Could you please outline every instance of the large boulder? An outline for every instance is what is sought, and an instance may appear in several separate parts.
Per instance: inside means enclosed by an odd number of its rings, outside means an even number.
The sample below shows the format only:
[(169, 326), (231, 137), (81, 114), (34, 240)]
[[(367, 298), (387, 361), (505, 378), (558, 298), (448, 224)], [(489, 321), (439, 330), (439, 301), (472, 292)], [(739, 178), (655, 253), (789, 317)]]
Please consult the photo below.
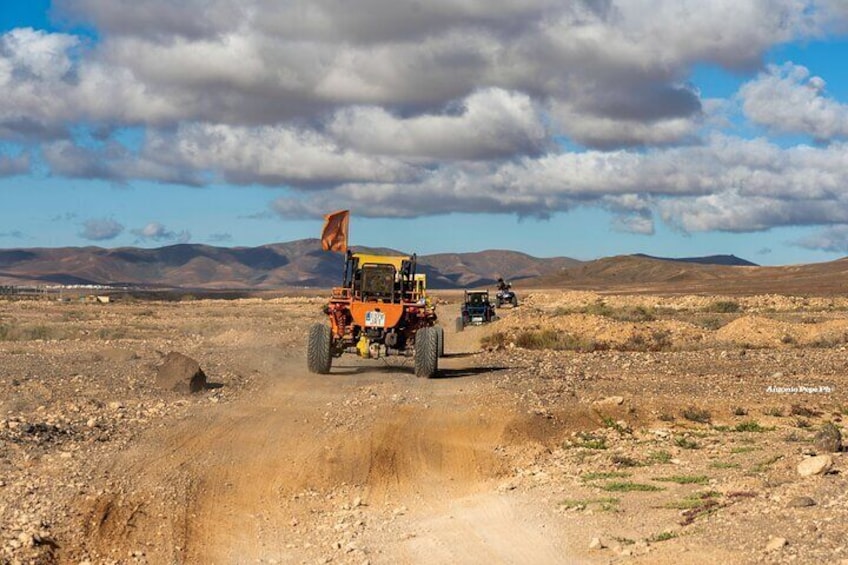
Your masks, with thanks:
[(163, 363), (158, 369), (156, 383), (160, 388), (180, 393), (193, 393), (203, 391), (206, 387), (206, 376), (197, 361), (187, 356), (177, 352), (170, 352), (165, 358)]
[(797, 472), (803, 477), (824, 474), (830, 470), (833, 465), (833, 461), (830, 455), (819, 455), (802, 460), (797, 466)]
[(841, 432), (837, 426), (831, 422), (828, 422), (820, 429), (814, 438), (814, 444), (817, 449), (825, 453), (839, 452), (842, 448), (842, 437)]

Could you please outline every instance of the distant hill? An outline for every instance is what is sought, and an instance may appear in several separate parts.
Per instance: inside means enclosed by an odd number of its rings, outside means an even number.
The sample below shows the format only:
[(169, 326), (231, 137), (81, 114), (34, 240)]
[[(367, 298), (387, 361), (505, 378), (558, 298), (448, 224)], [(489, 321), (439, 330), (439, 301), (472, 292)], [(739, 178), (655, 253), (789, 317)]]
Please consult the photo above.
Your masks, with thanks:
[(616, 292), (649, 292), (723, 294), (778, 293), (804, 295), (840, 294), (848, 292), (848, 258), (822, 263), (772, 267), (716, 264), (705, 261), (660, 259), (642, 255), (630, 255), (605, 258), (586, 262), (553, 275), (545, 275), (527, 282), (528, 286), (539, 288), (564, 288)]
[[(341, 254), (323, 251), (317, 238), (250, 248), (246, 247), (226, 248), (195, 244), (181, 244), (154, 249), (81, 247), (0, 250), (0, 284), (46, 284), (83, 285), (87, 284), (138, 285), (167, 288), (224, 289), (269, 289), (291, 287), (329, 287), (339, 283), (342, 275), (343, 259)], [(566, 258), (542, 259), (511, 251), (484, 251), (476, 253), (442, 254), (418, 257), (419, 271), (428, 274), (428, 284), (433, 288), (453, 288), (490, 285), (500, 276), (510, 280), (518, 280), (553, 274), (581, 262)], [(354, 248), (355, 251), (395, 254), (402, 252), (386, 248)]]
[(519, 252), (503, 250), (489, 250), (472, 253), (456, 253), (427, 255), (420, 258), (424, 271), (428, 276), (428, 284), (441, 288), (468, 287), (494, 285), (499, 277), (513, 282), (536, 278), (547, 275), (555, 275), (583, 263), (579, 260), (563, 257), (541, 259)]
[(712, 265), (739, 266), (758, 266), (757, 264), (735, 256), (736, 255), (714, 255), (701, 257), (673, 258), (657, 257), (644, 254), (635, 254), (632, 256), (667, 261)]

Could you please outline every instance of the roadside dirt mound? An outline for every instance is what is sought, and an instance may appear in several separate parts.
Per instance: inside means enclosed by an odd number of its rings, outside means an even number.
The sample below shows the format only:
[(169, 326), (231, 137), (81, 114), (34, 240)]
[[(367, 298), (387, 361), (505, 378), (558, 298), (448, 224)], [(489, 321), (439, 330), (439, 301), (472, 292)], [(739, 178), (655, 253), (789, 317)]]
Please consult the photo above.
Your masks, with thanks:
[(465, 411), (446, 411), (407, 406), (403, 406), (377, 417), (368, 434), (356, 439), (345, 436), (335, 438), (322, 452), (318, 460), (318, 473), (313, 469), (303, 469), (293, 482), (309, 488), (325, 489), (342, 482), (365, 486), (373, 497), (385, 497), (409, 490), (421, 491), (436, 487), (447, 479), (451, 489), (461, 491), (477, 488), (483, 482), (501, 476), (506, 469), (493, 450), (498, 444), (507, 419), (499, 414), (476, 414)]
[(555, 331), (561, 336), (571, 336), (575, 348), (646, 349), (656, 348), (663, 349), (692, 347), (704, 341), (708, 334), (704, 330), (686, 322), (671, 320), (644, 322), (633, 322), (619, 321), (601, 316), (586, 314), (570, 314), (550, 316), (540, 316), (538, 312), (526, 310), (521, 312), (515, 311), (489, 327), (490, 332), (505, 332), (511, 341), (516, 341), (524, 332)]
[(745, 316), (729, 323), (715, 332), (715, 340), (720, 343), (757, 347), (776, 347), (798, 345), (826, 346), (848, 342), (848, 320), (831, 320), (807, 323), (799, 322), (786, 322), (758, 316)]
[(848, 320), (830, 320), (824, 322), (813, 324), (800, 324), (796, 331), (799, 342), (805, 345), (814, 345), (827, 346), (833, 344), (848, 343)]
[(778, 346), (782, 343), (788, 343), (796, 339), (793, 325), (775, 320), (758, 316), (744, 316), (729, 323), (716, 331), (715, 336), (716, 341), (737, 345), (745, 345), (755, 347), (771, 347)]

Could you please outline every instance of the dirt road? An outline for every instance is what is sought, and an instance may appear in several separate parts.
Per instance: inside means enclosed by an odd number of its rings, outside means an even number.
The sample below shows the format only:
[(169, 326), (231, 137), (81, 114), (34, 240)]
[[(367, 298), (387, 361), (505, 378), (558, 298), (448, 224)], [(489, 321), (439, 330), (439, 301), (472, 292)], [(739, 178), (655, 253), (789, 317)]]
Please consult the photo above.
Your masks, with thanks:
[(167, 429), (157, 429), (115, 460), (110, 475), (135, 478), (130, 491), (97, 497), (90, 512), (90, 539), (103, 554), (143, 553), (150, 562), (231, 563), (296, 563), (328, 560), (356, 563), (569, 563), (563, 531), (547, 536), (550, 519), (517, 495), (497, 490), (498, 482), (512, 471), (503, 450), (519, 422), (493, 390), (483, 390), (473, 377), (500, 369), (469, 366), (467, 351), (479, 341), (479, 329), (450, 337), (447, 355), (441, 362), (441, 379), (417, 380), (408, 364), (361, 362), (343, 356), (329, 376), (309, 375), (295, 352), (266, 366), (268, 373), (256, 394), (215, 410), (192, 416)]

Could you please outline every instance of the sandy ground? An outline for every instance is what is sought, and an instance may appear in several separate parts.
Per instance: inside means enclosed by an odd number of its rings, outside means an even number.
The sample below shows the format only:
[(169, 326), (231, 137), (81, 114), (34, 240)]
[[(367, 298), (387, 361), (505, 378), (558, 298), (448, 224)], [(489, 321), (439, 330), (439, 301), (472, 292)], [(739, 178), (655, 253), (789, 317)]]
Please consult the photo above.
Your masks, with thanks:
[[(818, 453), (814, 433), (829, 421), (841, 428), (848, 401), (845, 391), (846, 304), (835, 298), (813, 300), (763, 296), (734, 299), (738, 310), (705, 297), (611, 297), (555, 291), (523, 295), (523, 305), (491, 325), (454, 332), (455, 301), (439, 305), (447, 336), (439, 379), (416, 379), (409, 361), (337, 359), (329, 376), (310, 375), (305, 370), (305, 333), (320, 317), (321, 298), (92, 305), (40, 303), (1, 303), (0, 438), (0, 563), (755, 563), (760, 562), (839, 563), (848, 557), (842, 526), (848, 512), (843, 453), (830, 453), (832, 467), (825, 473), (801, 478), (796, 464)], [(155, 388), (155, 370), (169, 350), (197, 358), (212, 384), (205, 392), (185, 396)], [(592, 349), (522, 348), (522, 333), (548, 331), (591, 338)]]

